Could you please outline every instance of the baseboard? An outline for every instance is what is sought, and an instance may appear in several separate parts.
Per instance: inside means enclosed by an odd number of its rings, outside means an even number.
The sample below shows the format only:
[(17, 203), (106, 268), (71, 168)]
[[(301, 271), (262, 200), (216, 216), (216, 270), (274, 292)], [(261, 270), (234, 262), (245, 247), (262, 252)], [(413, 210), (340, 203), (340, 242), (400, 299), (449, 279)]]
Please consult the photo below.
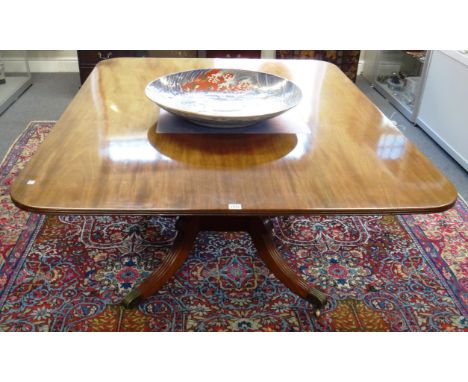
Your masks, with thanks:
[[(29, 60), (29, 67), (31, 72), (79, 72), (78, 59), (61, 59), (47, 60), (41, 59), (39, 60)], [(24, 60), (4, 60), (5, 68), (6, 72), (18, 73), (27, 71)]]

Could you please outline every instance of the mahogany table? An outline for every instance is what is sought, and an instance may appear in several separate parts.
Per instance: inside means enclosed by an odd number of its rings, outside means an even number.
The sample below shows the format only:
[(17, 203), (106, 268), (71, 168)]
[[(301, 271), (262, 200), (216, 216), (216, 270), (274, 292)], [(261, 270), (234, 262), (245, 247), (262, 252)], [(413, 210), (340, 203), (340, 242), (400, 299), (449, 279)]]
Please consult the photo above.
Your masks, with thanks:
[[(11, 198), (17, 206), (26, 210), (46, 214), (159, 214), (180, 216), (173, 250), (156, 270), (122, 301), (128, 307), (158, 291), (184, 262), (199, 230), (245, 230), (250, 233), (259, 255), (274, 274), (293, 292), (312, 303), (317, 313), (326, 302), (326, 295), (307, 283), (285, 262), (273, 244), (270, 227), (263, 222), (266, 217), (297, 214), (361, 214), (428, 213), (446, 210), (456, 202), (457, 192), (448, 179), (408, 140), (392, 124), (336, 66), (325, 62), (310, 60), (265, 60), (116, 58), (99, 63), (12, 187)], [(272, 73), (294, 81), (302, 89), (303, 97), (299, 105), (281, 116), (256, 126), (228, 131), (197, 127), (162, 111), (144, 95), (144, 88), (148, 82), (169, 73), (191, 69), (211, 67), (252, 69)]]

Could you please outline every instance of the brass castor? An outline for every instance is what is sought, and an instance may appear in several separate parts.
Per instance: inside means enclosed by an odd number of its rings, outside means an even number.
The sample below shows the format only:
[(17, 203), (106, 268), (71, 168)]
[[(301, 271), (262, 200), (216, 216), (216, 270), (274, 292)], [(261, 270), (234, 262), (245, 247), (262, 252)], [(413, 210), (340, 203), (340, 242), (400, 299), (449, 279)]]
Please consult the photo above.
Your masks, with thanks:
[(268, 220), (264, 220), (263, 222), (265, 226), (269, 231), (273, 231), (274, 227), (274, 226), (273, 222), (269, 219)]
[(136, 307), (139, 303), (141, 300), (141, 296), (140, 292), (136, 289), (134, 289), (126, 295), (122, 301), (121, 305), (123, 305), (126, 309), (130, 309)]
[(314, 309), (314, 314), (316, 318), (320, 317), (321, 313), (320, 309), (324, 307), (326, 305), (327, 301), (327, 296), (322, 292), (316, 289), (312, 288), (308, 290), (308, 294), (305, 300), (309, 301), (312, 304), (315, 310)]

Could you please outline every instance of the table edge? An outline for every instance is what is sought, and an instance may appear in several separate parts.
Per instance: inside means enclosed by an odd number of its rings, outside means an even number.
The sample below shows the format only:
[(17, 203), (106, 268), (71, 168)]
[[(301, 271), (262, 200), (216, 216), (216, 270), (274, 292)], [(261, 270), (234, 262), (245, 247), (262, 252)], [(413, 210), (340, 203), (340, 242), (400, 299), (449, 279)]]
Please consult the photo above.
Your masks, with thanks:
[(14, 197), (13, 193), (10, 191), (10, 197), (15, 206), (23, 210), (34, 213), (49, 215), (142, 215), (193, 216), (225, 215), (234, 216), (277, 216), (300, 215), (387, 215), (410, 214), (425, 214), (438, 213), (446, 211), (453, 207), (458, 199), (458, 194), (456, 193), (454, 198), (448, 202), (437, 206), (430, 206), (399, 208), (382, 208), (378, 209), (372, 208), (309, 208), (289, 210), (287, 209), (274, 209), (268, 210), (264, 209), (254, 210), (245, 209), (241, 210), (219, 210), (173, 209), (169, 210), (156, 208), (152, 209), (107, 209), (65, 208), (39, 207), (22, 203)]

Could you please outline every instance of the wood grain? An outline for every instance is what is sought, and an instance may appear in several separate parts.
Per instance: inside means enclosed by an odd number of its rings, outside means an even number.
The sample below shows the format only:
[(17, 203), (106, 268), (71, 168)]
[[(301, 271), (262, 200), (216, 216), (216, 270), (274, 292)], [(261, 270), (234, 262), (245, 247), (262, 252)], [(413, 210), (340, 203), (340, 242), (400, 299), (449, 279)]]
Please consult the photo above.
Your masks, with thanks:
[[(19, 207), (40, 213), (113, 214), (169, 214), (180, 215), (213, 214), (268, 215), (314, 213), (342, 213), (346, 214), (371, 213), (435, 212), (445, 210), (454, 204), (457, 194), (451, 182), (410, 142), (392, 124), (335, 65), (313, 60), (258, 60), (117, 58), (100, 62), (57, 123), (53, 130), (12, 186), (11, 197)], [(299, 105), (284, 115), (290, 119), (306, 128), (297, 132), (252, 134), (235, 131), (230, 134), (163, 133), (158, 123), (160, 111), (144, 94), (146, 84), (158, 77), (178, 71), (211, 67), (230, 67), (264, 71), (285, 77), (298, 84), (304, 95)], [(230, 204), (239, 204), (241, 209), (229, 209)]]

